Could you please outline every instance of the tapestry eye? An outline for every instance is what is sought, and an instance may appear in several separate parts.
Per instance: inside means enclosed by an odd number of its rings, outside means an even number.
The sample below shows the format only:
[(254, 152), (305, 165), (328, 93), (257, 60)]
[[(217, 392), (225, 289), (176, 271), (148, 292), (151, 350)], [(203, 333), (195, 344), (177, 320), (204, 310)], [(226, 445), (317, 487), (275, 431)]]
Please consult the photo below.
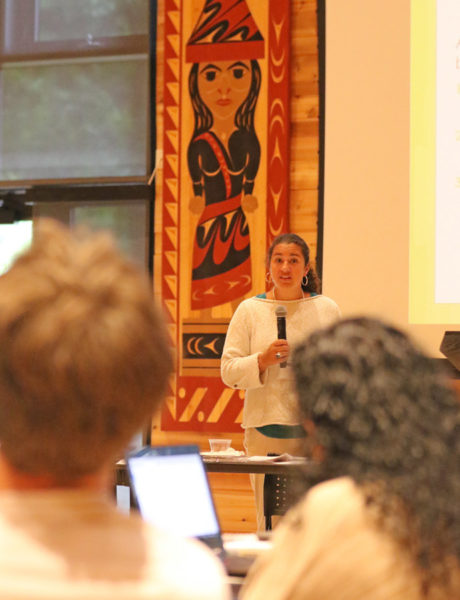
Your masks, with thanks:
[(207, 70), (209, 71), (206, 71), (205, 76), (206, 80), (211, 82), (212, 80), (213, 82), (216, 78), (216, 71), (211, 70)]

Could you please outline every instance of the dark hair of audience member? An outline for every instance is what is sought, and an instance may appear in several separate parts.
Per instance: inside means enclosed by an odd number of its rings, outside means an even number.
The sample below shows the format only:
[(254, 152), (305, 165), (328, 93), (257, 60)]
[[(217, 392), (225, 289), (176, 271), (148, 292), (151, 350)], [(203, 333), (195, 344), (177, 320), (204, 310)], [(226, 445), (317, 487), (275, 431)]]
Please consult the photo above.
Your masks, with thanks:
[(367, 504), (381, 526), (408, 551), (420, 572), (425, 592), (435, 582), (447, 585), (449, 566), (460, 559), (460, 410), (458, 398), (433, 360), (424, 355), (403, 333), (379, 320), (359, 318), (342, 321), (312, 335), (294, 351), (293, 364), (302, 420), (313, 422), (313, 444), (318, 444), (323, 458), (309, 484), (342, 476), (350, 476), (364, 492)]

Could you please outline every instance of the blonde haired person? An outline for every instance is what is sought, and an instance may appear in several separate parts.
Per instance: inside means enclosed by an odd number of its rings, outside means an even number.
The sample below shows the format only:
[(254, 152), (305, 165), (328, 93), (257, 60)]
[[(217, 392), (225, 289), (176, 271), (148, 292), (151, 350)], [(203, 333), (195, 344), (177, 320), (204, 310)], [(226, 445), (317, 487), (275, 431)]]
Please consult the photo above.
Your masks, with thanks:
[(118, 600), (173, 598), (178, 600), (228, 598), (220, 564), (201, 544), (175, 538), (145, 525), (137, 516), (127, 517), (118, 511), (112, 499), (114, 464), (134, 434), (143, 428), (162, 403), (172, 362), (162, 316), (154, 306), (148, 280), (120, 255), (107, 236), (72, 233), (55, 222), (42, 222), (31, 246), (0, 279), (0, 597), (6, 599), (92, 598)]
[[(290, 366), (290, 353), (294, 345), (310, 332), (330, 324), (340, 317), (339, 308), (333, 300), (319, 293), (319, 280), (311, 267), (309, 247), (301, 237), (292, 233), (278, 235), (273, 241), (266, 256), (267, 280), (273, 285), (269, 291), (244, 301), (238, 306), (229, 325), (221, 361), (222, 380), (230, 387), (245, 390), (243, 417), (244, 445), (248, 455), (265, 455), (269, 453), (302, 454), (305, 434), (299, 419)], [(263, 475), (251, 475), (255, 496), (258, 530), (265, 529), (263, 505)], [(280, 305), (286, 308), (286, 339), (277, 339), (277, 321), (276, 310)], [(287, 368), (282, 367), (287, 362)]]
[(295, 351), (293, 365), (301, 415), (311, 435), (312, 451), (319, 461), (306, 475), (306, 486), (313, 486), (301, 502), (285, 516), (274, 533), (273, 548), (254, 568), (247, 579), (242, 600), (434, 600), (449, 600), (460, 597), (459, 563), (460, 559), (460, 407), (458, 399), (433, 360), (424, 355), (404, 334), (390, 325), (374, 319), (358, 318), (343, 321), (309, 337)]

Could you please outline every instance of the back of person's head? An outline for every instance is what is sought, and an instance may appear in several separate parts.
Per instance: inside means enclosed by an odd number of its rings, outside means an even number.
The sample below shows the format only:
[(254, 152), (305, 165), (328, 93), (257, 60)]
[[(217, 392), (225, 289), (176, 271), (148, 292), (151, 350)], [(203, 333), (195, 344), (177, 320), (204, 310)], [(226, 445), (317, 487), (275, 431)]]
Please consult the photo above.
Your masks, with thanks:
[(9, 271), (0, 278), (0, 440), (2, 454), (11, 465), (21, 472), (35, 475), (48, 474), (57, 481), (69, 481), (97, 471), (116, 457), (161, 404), (172, 365), (172, 361), (162, 316), (155, 308), (148, 279), (118, 252), (108, 235), (78, 231), (74, 233), (51, 221), (43, 221), (37, 229), (30, 249), (17, 259)]
[[(313, 437), (322, 449), (323, 461), (318, 466), (317, 481), (345, 475), (367, 490), (369, 502), (380, 507), (382, 520), (393, 529), (392, 534), (406, 541), (412, 548), (421, 567), (431, 570), (436, 562), (443, 562), (447, 555), (460, 557), (460, 409), (457, 396), (436, 364), (414, 345), (406, 335), (384, 322), (366, 317), (341, 321), (312, 335), (295, 350), (293, 361), (300, 411), (304, 422), (311, 421), (314, 426)], [(405, 517), (402, 521), (395, 517), (395, 506), (400, 507)]]

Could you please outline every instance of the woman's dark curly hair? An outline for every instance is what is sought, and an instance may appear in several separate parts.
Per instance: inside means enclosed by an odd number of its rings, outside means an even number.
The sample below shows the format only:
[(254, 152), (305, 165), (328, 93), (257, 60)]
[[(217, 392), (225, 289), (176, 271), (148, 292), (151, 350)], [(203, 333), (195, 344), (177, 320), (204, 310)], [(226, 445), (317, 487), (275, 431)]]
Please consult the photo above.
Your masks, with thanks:
[[(306, 266), (310, 261), (310, 250), (306, 242), (301, 237), (294, 233), (283, 233), (274, 238), (268, 250), (266, 260), (266, 266), (268, 270), (274, 249), (279, 244), (296, 244), (302, 252)], [(321, 289), (321, 282), (317, 274), (311, 265), (310, 266), (307, 285), (302, 285), (302, 289), (307, 292), (314, 293), (320, 293)]]
[(311, 420), (315, 427), (314, 439), (324, 450), (324, 459), (317, 467), (313, 483), (341, 476), (350, 476), (362, 489), (369, 505), (374, 507), (380, 524), (410, 552), (421, 571), (421, 580), (426, 591), (432, 583), (444, 579), (451, 561), (460, 561), (460, 411), (459, 400), (434, 361), (418, 350), (405, 334), (383, 322), (367, 318), (357, 318), (342, 321), (315, 333), (295, 349), (293, 365), (302, 420)]

